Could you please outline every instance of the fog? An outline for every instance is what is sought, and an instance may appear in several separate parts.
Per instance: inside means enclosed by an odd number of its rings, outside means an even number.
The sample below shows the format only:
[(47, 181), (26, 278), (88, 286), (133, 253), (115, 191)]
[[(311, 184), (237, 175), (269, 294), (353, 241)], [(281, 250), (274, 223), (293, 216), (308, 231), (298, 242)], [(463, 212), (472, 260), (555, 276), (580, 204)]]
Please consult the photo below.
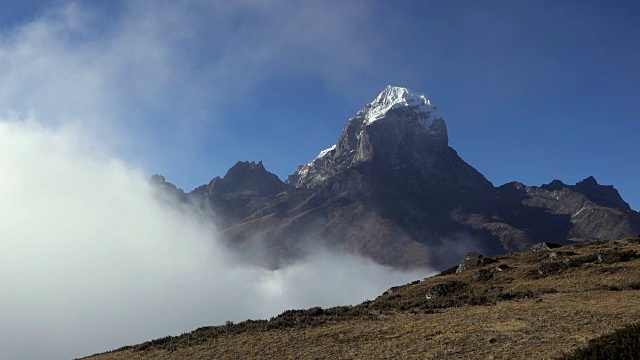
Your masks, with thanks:
[[(357, 303), (374, 297), (390, 287), (427, 276), (427, 272), (399, 273), (354, 256), (316, 249), (302, 261), (274, 272), (251, 266), (225, 247), (214, 227), (190, 209), (160, 201), (147, 181), (149, 171), (180, 174), (208, 173), (222, 162), (246, 159), (225, 159), (220, 150), (197, 155), (203, 144), (218, 142), (225, 133), (218, 104), (244, 98), (271, 76), (285, 69), (322, 74), (328, 78), (348, 79), (344, 75), (368, 65), (359, 37), (363, 4), (328, 6), (326, 16), (318, 16), (325, 7), (311, 3), (294, 5), (278, 2), (255, 9), (254, 2), (220, 3), (188, 2), (189, 7), (169, 1), (123, 3), (111, 16), (82, 2), (52, 4), (47, 12), (0, 30), (0, 177), (0, 359), (69, 359), (228, 321), (271, 317), (287, 309)], [(245, 26), (232, 41), (224, 40), (236, 27), (234, 19), (248, 11), (263, 20)], [(331, 29), (327, 30), (325, 19), (333, 19)], [(303, 54), (301, 62), (290, 54)], [(246, 75), (248, 68), (260, 70)]]
[(389, 287), (428, 276), (428, 270), (405, 273), (392, 270), (355, 256), (318, 249), (302, 261), (276, 271), (251, 266), (241, 261), (224, 246), (212, 224), (187, 208), (160, 201), (141, 170), (113, 157), (95, 145), (94, 139), (72, 127), (46, 127), (33, 118), (6, 118), (0, 121), (0, 261), (0, 359), (65, 359), (83, 356), (168, 335), (176, 335), (203, 326), (274, 316), (287, 309), (352, 304), (374, 298)]
[[(236, 108), (254, 104), (254, 100), (265, 84), (284, 76), (304, 79), (308, 74), (320, 76), (326, 84), (344, 89), (340, 92), (348, 95), (355, 79), (362, 79), (360, 71), (371, 66), (362, 27), (369, 23), (362, 17), (368, 7), (359, 2), (335, 2), (329, 6), (322, 2), (190, 1), (145, 0), (108, 2), (82, 1), (57, 1), (43, 7), (30, 18), (10, 26), (0, 26), (0, 112), (11, 111), (23, 116), (36, 115), (40, 122), (51, 124), (74, 124), (101, 135), (97, 140), (121, 157), (167, 175), (174, 181), (195, 187), (193, 176), (219, 176), (238, 160), (259, 160), (276, 159), (286, 165), (271, 162), (271, 171), (290, 171), (318, 151), (314, 148), (306, 155), (291, 161), (291, 150), (275, 156), (264, 141), (247, 140), (247, 128), (240, 129), (241, 143), (237, 145), (236, 133), (230, 129), (237, 120)], [(284, 140), (295, 146), (296, 139), (288, 135)], [(265, 111), (262, 115), (267, 118), (271, 115)]]

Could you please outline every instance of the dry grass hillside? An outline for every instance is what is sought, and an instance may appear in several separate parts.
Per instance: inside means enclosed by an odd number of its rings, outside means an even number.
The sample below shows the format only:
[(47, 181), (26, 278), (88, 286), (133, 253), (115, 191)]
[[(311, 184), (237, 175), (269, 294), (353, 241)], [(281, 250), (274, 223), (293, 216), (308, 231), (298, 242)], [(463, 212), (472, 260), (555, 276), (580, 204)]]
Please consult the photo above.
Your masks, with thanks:
[(617, 241), (602, 241), (482, 259), (478, 266), (459, 273), (454, 268), (433, 277), (391, 289), (372, 301), (367, 301), (356, 306), (289, 311), (271, 319), (203, 328), (180, 336), (163, 338), (89, 357), (94, 360), (121, 359), (369, 359), (379, 358), (402, 359), (554, 359), (587, 345), (588, 341), (631, 324), (640, 323), (640, 237)]

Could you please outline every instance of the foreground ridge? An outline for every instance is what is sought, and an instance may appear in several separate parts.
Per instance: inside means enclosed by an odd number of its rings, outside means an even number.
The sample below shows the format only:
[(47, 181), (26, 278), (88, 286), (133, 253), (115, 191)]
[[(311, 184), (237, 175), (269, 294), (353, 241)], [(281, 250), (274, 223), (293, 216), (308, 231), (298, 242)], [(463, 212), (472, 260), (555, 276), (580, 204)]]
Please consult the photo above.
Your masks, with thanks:
[(537, 246), (535, 251), (486, 258), (472, 253), (467, 258), (480, 260), (473, 266), (465, 266), (463, 271), (456, 272), (457, 266), (443, 272), (439, 275), (390, 289), (376, 299), (353, 306), (287, 311), (269, 320), (250, 320), (236, 324), (202, 328), (180, 336), (164, 338), (90, 357), (86, 359), (187, 359), (198, 357), (227, 359), (242, 358), (396, 358), (437, 359), (444, 358), (485, 359), (493, 357), (516, 359), (545, 359), (557, 357), (586, 345), (589, 340), (640, 321), (640, 237), (617, 241), (600, 241), (563, 247)]

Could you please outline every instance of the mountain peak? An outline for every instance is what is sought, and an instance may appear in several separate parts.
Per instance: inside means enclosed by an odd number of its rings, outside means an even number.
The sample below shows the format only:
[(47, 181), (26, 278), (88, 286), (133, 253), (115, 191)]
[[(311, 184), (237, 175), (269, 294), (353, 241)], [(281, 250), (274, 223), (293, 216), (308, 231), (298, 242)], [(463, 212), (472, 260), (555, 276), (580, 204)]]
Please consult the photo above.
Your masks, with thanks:
[(183, 199), (185, 195), (184, 191), (182, 189), (178, 188), (172, 183), (166, 181), (165, 177), (159, 174), (155, 174), (149, 179), (149, 183), (154, 187), (164, 190), (165, 192), (174, 196), (178, 199)]
[(238, 161), (235, 165), (230, 168), (225, 176), (225, 178), (228, 176), (235, 176), (235, 174), (240, 173), (245, 174), (243, 173), (252, 172), (265, 173), (267, 172), (261, 160), (257, 163), (254, 161), (248, 162), (250, 161)]
[(368, 125), (386, 116), (390, 110), (401, 108), (406, 108), (411, 110), (411, 115), (417, 116), (423, 126), (427, 128), (432, 125), (436, 118), (439, 117), (435, 111), (435, 106), (432, 106), (431, 101), (423, 94), (412, 93), (409, 89), (402, 87), (388, 85), (364, 110), (366, 114), (364, 124)]
[(337, 144), (321, 152), (314, 160), (298, 167), (297, 171), (287, 179), (288, 183), (298, 187), (312, 188), (323, 185), (333, 178), (363, 164), (371, 164), (378, 176), (391, 173), (399, 169), (408, 169), (422, 175), (433, 188), (466, 187), (492, 187), (491, 183), (478, 172), (463, 161), (448, 145), (448, 137), (446, 124), (443, 118), (436, 113), (435, 107), (424, 94), (416, 94), (406, 88), (388, 85), (372, 102), (367, 105), (348, 121)]
[(594, 176), (590, 176), (578, 182), (576, 185), (580, 185), (581, 184), (584, 186), (595, 186), (599, 185), (597, 181)]
[(594, 176), (590, 176), (579, 182), (572, 188), (583, 194), (592, 201), (602, 206), (615, 207), (626, 210), (631, 210), (630, 206), (622, 198), (617, 190), (611, 185), (602, 185), (597, 182)]
[(276, 193), (283, 190), (286, 185), (274, 174), (267, 171), (261, 161), (257, 163), (252, 161), (239, 161), (229, 170), (223, 178), (218, 177), (212, 180), (209, 185), (208, 193), (225, 192), (229, 192), (241, 190), (247, 190), (254, 191), (261, 194), (265, 194)]

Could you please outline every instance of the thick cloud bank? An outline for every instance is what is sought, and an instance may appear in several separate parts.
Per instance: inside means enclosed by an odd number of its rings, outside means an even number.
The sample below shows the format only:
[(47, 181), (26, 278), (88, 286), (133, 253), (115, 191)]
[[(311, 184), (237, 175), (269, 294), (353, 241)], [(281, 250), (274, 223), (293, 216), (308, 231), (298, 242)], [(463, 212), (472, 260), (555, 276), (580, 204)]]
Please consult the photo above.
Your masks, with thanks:
[[(237, 108), (259, 105), (253, 100), (266, 82), (284, 76), (305, 79), (306, 74), (318, 75), (328, 83), (350, 83), (354, 71), (370, 67), (370, 54), (365, 50), (362, 27), (366, 23), (362, 17), (365, 8), (361, 2), (352, 2), (228, 1), (197, 1), (146, 0), (142, 1), (56, 1), (20, 23), (0, 28), (0, 111), (13, 111), (25, 116), (32, 113), (48, 124), (64, 124), (70, 121), (105, 135), (100, 141), (122, 157), (160, 169), (178, 183), (196, 185), (188, 174), (209, 174), (212, 165), (219, 174), (238, 160), (254, 158), (265, 151), (248, 144), (235, 145)], [(241, 141), (247, 140), (248, 127), (260, 126), (259, 122), (240, 129)], [(306, 157), (290, 163), (291, 171)], [(291, 135), (283, 133), (283, 140), (291, 141)], [(231, 160), (221, 154), (234, 154)], [(270, 117), (266, 110), (261, 116)]]
[(254, 318), (268, 318), (286, 309), (357, 303), (377, 295), (389, 287), (427, 276), (426, 272), (400, 273), (353, 256), (319, 251), (302, 262), (277, 271), (270, 271), (235, 262), (217, 237), (215, 229), (187, 209), (168, 205), (158, 200), (141, 171), (109, 156), (93, 145), (94, 141), (72, 128), (45, 128), (34, 120), (0, 120), (0, 320), (0, 359), (65, 359), (82, 356), (167, 335), (175, 335), (202, 326)]

